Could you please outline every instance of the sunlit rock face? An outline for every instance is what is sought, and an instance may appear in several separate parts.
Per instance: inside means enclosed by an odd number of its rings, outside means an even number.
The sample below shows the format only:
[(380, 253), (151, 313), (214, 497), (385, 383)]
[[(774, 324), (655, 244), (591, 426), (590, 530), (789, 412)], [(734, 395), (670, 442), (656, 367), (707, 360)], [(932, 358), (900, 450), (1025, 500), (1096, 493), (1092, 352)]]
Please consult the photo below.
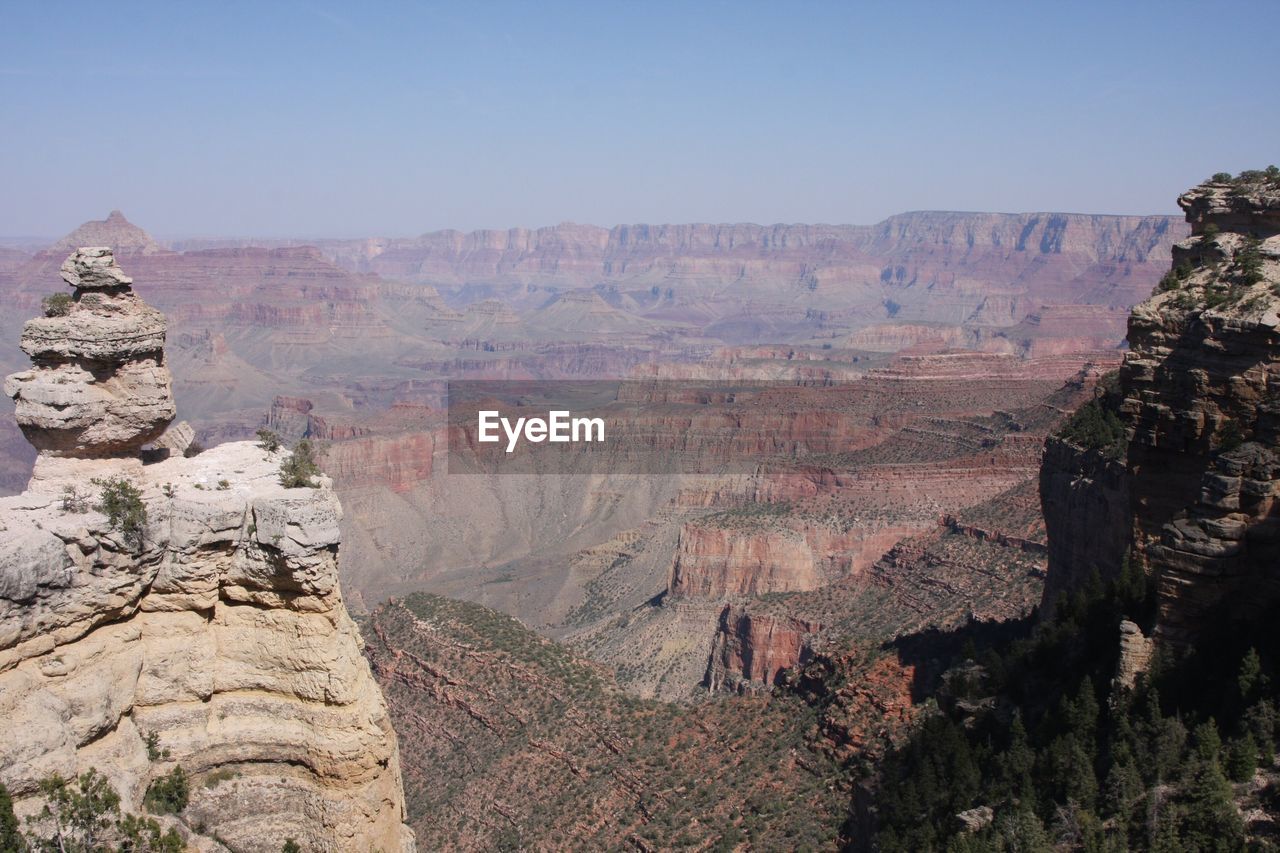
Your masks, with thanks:
[(134, 294), (131, 280), (116, 263), (111, 248), (78, 248), (61, 267), (62, 278), (73, 290), (70, 301), (27, 323), (22, 332), (21, 349), (33, 360), (31, 369), (10, 375), (5, 381), (4, 392), (15, 401), (17, 420), (28, 440), (39, 452), (65, 456), (90, 457), (133, 453), (163, 433), (175, 415), (169, 369), (164, 365), (165, 317)]
[[(19, 815), (40, 813), (40, 782), (54, 773), (68, 778), (94, 767), (107, 776), (127, 811), (140, 812), (152, 781), (180, 765), (190, 778), (191, 803), (177, 816), (163, 817), (195, 850), (278, 851), (289, 837), (307, 851), (413, 850), (413, 836), (406, 826), (396, 738), (339, 589), (337, 563), (342, 510), (327, 477), (315, 477), (314, 488), (287, 488), (280, 483), (282, 453), (239, 441), (187, 458), (193, 431), (184, 422), (164, 433), (175, 412), (163, 357), (164, 317), (140, 301), (109, 249), (80, 249), (62, 267), (76, 297), (64, 314), (30, 321), (21, 341), (34, 366), (6, 381), (24, 432), (40, 451), (26, 492), (0, 500), (0, 719), (0, 780), (14, 796)], [(106, 482), (128, 482), (145, 514), (126, 524), (102, 503)], [(162, 450), (138, 453), (145, 442)]]

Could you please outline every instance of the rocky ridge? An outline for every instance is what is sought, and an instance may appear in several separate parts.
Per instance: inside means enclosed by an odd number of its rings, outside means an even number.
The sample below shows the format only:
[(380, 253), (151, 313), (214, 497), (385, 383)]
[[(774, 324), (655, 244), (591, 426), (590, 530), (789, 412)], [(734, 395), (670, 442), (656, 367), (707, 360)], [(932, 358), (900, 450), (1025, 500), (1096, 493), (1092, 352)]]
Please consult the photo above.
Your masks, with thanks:
[[(127, 811), (139, 812), (151, 783), (180, 767), (190, 781), (190, 801), (178, 814), (161, 820), (179, 831), (191, 849), (277, 852), (288, 837), (310, 851), (413, 850), (413, 835), (406, 827), (396, 737), (339, 590), (337, 566), (341, 509), (325, 477), (312, 488), (285, 488), (280, 482), (281, 454), (244, 442), (226, 444), (191, 458), (163, 450), (141, 457), (141, 446), (160, 437), (174, 414), (164, 363), (165, 318), (138, 298), (108, 249), (79, 249), (64, 264), (64, 276), (77, 290), (67, 315), (33, 320), (22, 341), (35, 367), (6, 380), (25, 433), (40, 451), (27, 491), (0, 501), (0, 711), (11, 735), (0, 738), (0, 776), (21, 816), (40, 811), (40, 782), (54, 774), (67, 778), (95, 767), (106, 775)], [(190, 430), (178, 429), (167, 449), (186, 447)], [(57, 403), (70, 386), (71, 404)]]

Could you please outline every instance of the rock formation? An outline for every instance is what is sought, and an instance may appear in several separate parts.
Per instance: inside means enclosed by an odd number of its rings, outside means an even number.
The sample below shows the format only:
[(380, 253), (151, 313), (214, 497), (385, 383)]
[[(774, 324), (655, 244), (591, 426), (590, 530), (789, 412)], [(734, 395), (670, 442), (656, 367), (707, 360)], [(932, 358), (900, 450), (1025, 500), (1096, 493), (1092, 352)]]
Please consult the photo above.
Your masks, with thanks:
[(1115, 679), (1116, 683), (1128, 688), (1134, 688), (1138, 675), (1147, 670), (1153, 653), (1153, 644), (1150, 638), (1145, 637), (1138, 625), (1129, 620), (1123, 620), (1120, 625), (1120, 652)]
[(1203, 183), (1178, 199), (1192, 227), (1192, 236), (1173, 247), (1173, 268), (1151, 298), (1134, 308), (1129, 323), (1130, 350), (1121, 369), (1115, 410), (1127, 431), (1127, 446), (1116, 461), (1103, 461), (1092, 451), (1049, 440), (1041, 482), (1050, 543), (1049, 592), (1074, 585), (1070, 578), (1097, 567), (1104, 577), (1117, 571), (1126, 549), (1156, 584), (1159, 598), (1155, 642), (1183, 645), (1193, 642), (1220, 608), (1228, 608), (1232, 619), (1247, 619), (1280, 599), (1280, 527), (1274, 518), (1280, 482), (1280, 173), (1258, 173)]
[(1135, 549), (1157, 582), (1161, 605), (1157, 637), (1188, 642), (1203, 625), (1208, 610), (1228, 600), (1239, 618), (1280, 598), (1280, 528), (1272, 516), (1280, 472), (1280, 302), (1280, 188), (1269, 180), (1255, 185), (1208, 183), (1180, 197), (1194, 236), (1174, 247), (1174, 276), (1167, 290), (1135, 308), (1130, 320), (1131, 351), (1122, 368), (1123, 411), (1132, 432), (1128, 455)]
[(136, 297), (131, 288), (132, 280), (117, 266), (111, 248), (79, 248), (61, 267), (62, 278), (75, 291), (71, 301), (48, 306), (46, 316), (29, 321), (22, 331), (21, 348), (33, 361), (33, 369), (8, 376), (3, 389), (16, 402), (16, 418), (29, 442), (40, 451), (65, 456), (100, 456), (132, 453), (163, 433), (175, 414), (169, 370), (164, 366), (165, 321), (163, 315)]
[(722, 612), (705, 679), (706, 686), (710, 691), (727, 690), (743, 693), (767, 691), (787, 669), (806, 663), (812, 656), (811, 640), (821, 629), (821, 624), (797, 618), (779, 619), (764, 615), (753, 615), (745, 607), (727, 604)]
[(1047, 531), (1050, 570), (1047, 577), (1043, 597), (1046, 615), (1052, 612), (1059, 596), (1081, 587), (1096, 571), (1100, 578), (1112, 578), (1119, 575), (1131, 532), (1127, 473), (1123, 459), (1111, 458), (1099, 451), (1077, 446), (1057, 435), (1047, 438), (1040, 476), (1040, 490)]
[[(7, 731), (0, 739), (0, 779), (13, 795), (20, 815), (39, 811), (39, 782), (52, 774), (68, 777), (93, 767), (106, 774), (128, 811), (139, 812), (149, 783), (180, 765), (191, 780), (190, 805), (167, 821), (199, 849), (278, 852), (287, 837), (313, 851), (413, 850), (413, 837), (405, 825), (396, 737), (339, 591), (337, 565), (341, 509), (325, 477), (313, 488), (284, 488), (279, 481), (280, 456), (248, 442), (225, 444), (189, 459), (177, 453), (145, 465), (137, 450), (161, 434), (175, 413), (163, 361), (164, 317), (137, 299), (108, 249), (80, 249), (63, 268), (77, 295), (68, 315), (33, 320), (22, 338), (35, 367), (8, 380), (25, 434), (41, 451), (27, 492), (0, 500), (0, 709)], [(182, 448), (191, 436), (181, 429), (165, 447)]]
[(73, 252), (80, 246), (109, 246), (117, 253), (125, 256), (140, 255), (153, 255), (165, 251), (146, 231), (127, 220), (121, 211), (113, 209), (105, 220), (97, 220), (84, 223), (49, 249), (53, 253)]

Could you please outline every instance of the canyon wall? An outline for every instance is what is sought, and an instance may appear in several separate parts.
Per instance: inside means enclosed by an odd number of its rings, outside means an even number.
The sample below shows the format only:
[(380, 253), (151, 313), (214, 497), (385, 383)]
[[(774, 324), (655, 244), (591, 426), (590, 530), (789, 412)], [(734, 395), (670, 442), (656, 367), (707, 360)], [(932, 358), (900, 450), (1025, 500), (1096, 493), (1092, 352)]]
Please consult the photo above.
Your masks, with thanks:
[[(1104, 462), (1060, 441), (1049, 440), (1041, 482), (1050, 540), (1050, 590), (1064, 589), (1092, 568), (1115, 570), (1124, 545), (1155, 583), (1158, 593), (1157, 642), (1187, 646), (1213, 623), (1216, 612), (1227, 609), (1232, 620), (1250, 619), (1280, 601), (1280, 528), (1275, 519), (1275, 496), (1280, 484), (1280, 216), (1280, 177), (1259, 173), (1229, 181), (1207, 182), (1180, 197), (1193, 235), (1173, 248), (1174, 267), (1151, 298), (1132, 309), (1128, 337), (1131, 347), (1120, 372), (1118, 408), (1128, 446), (1117, 460)], [(1130, 532), (1121, 540), (1117, 530), (1127, 526)]]
[[(63, 270), (75, 293), (65, 315), (31, 321), (22, 339), (37, 366), (6, 381), (6, 393), (17, 398), (19, 423), (40, 452), (26, 492), (0, 500), (0, 712), (7, 724), (0, 742), (0, 779), (13, 796), (18, 815), (39, 814), (41, 781), (55, 774), (68, 778), (94, 768), (106, 775), (126, 811), (142, 812), (149, 785), (180, 767), (189, 780), (190, 801), (178, 814), (159, 818), (199, 849), (276, 852), (291, 837), (307, 851), (413, 850), (413, 834), (406, 828), (396, 737), (339, 590), (337, 564), (341, 510), (326, 478), (314, 478), (313, 487), (285, 488), (279, 480), (283, 455), (245, 442), (229, 443), (192, 457), (142, 447), (161, 434), (174, 414), (163, 360), (164, 318), (139, 300), (107, 249), (77, 251)], [(136, 396), (145, 406), (94, 396), (121, 373), (152, 383)]]
[(1048, 539), (1048, 572), (1044, 594), (1044, 613), (1051, 614), (1059, 597), (1083, 586), (1095, 572), (1104, 580), (1118, 577), (1130, 538), (1132, 521), (1129, 504), (1129, 483), (1124, 460), (1112, 458), (1099, 451), (1080, 447), (1055, 435), (1046, 440), (1039, 482)]

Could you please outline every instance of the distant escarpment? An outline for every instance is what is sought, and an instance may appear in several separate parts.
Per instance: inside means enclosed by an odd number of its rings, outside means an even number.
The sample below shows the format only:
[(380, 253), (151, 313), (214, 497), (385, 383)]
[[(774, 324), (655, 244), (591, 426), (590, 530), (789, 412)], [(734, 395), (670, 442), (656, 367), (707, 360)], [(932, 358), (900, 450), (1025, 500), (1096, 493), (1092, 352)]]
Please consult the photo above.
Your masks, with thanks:
[(175, 412), (163, 359), (166, 320), (140, 300), (108, 249), (80, 249), (62, 267), (73, 296), (48, 303), (48, 316), (29, 322), (21, 340), (35, 365), (5, 381), (24, 432), (40, 451), (30, 484), (24, 493), (0, 500), (0, 713), (7, 725), (0, 739), (0, 779), (36, 838), (53, 838), (52, 818), (41, 815), (54, 779), (69, 780), (95, 769), (120, 798), (119, 811), (150, 816), (192, 849), (275, 852), (290, 838), (307, 851), (413, 850), (413, 836), (405, 826), (396, 737), (338, 589), (337, 563), (341, 509), (325, 477), (311, 478), (311, 488), (281, 485), (282, 452), (235, 442), (189, 457), (191, 430), (183, 424), (165, 431)]
[(1095, 569), (1103, 579), (1117, 575), (1127, 554), (1153, 578), (1159, 595), (1157, 638), (1178, 645), (1190, 643), (1223, 613), (1244, 620), (1280, 599), (1280, 527), (1275, 520), (1275, 495), (1280, 488), (1280, 173), (1260, 172), (1206, 182), (1179, 197), (1193, 234), (1173, 248), (1173, 266), (1151, 298), (1134, 308), (1129, 323), (1129, 345), (1116, 389), (1079, 413), (1063, 435), (1048, 442), (1040, 484), (1051, 542), (1048, 597), (1077, 585)]

